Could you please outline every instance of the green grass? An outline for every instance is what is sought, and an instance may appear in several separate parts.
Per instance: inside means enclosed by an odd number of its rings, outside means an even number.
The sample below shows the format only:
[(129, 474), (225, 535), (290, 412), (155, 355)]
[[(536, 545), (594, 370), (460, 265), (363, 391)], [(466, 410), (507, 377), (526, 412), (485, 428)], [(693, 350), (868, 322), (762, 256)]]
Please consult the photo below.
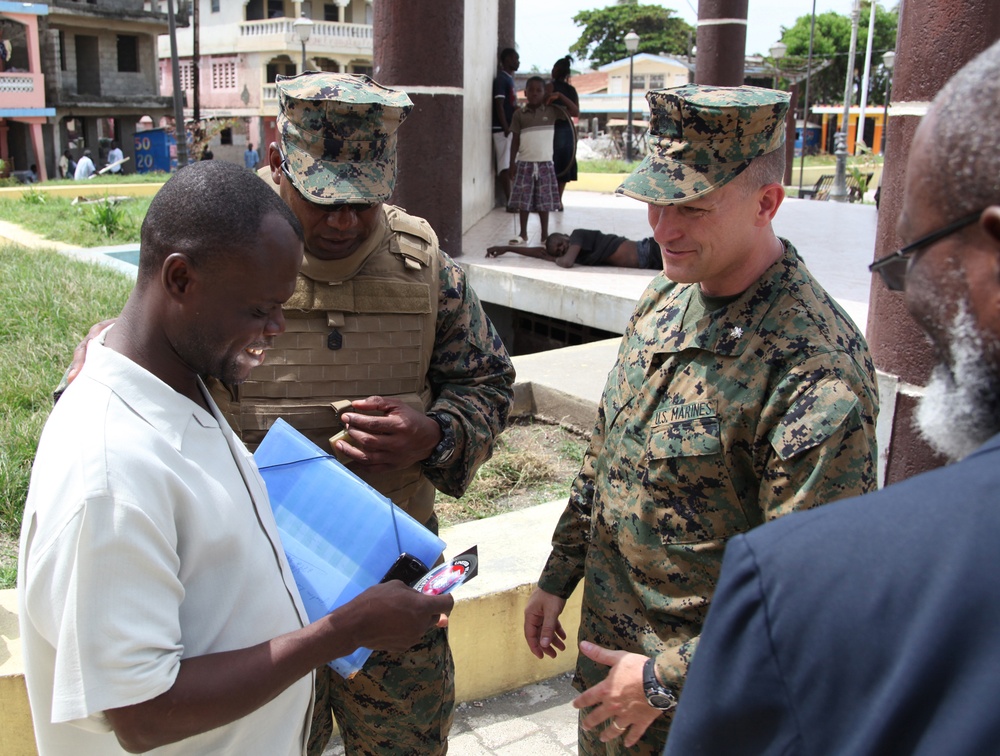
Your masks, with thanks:
[(446, 526), (496, 515), (566, 497), (579, 469), (587, 444), (578, 434), (562, 427), (523, 419), (515, 420), (497, 440), (492, 458), (482, 465), (465, 494), (459, 500), (438, 492), (435, 507), (441, 526)]
[(636, 167), (637, 163), (630, 164), (624, 160), (617, 160), (606, 159), (602, 160), (578, 160), (578, 171), (581, 173), (600, 173), (629, 174)]
[[(19, 199), (0, 199), (0, 219), (15, 223), (45, 238), (83, 247), (114, 245), (138, 242), (140, 226), (153, 197), (138, 197), (119, 203), (99, 202), (75, 205), (67, 198), (32, 192)], [(109, 215), (117, 216), (113, 222), (109, 222)]]
[(133, 285), (129, 277), (105, 267), (70, 259), (53, 251), (32, 251), (13, 246), (0, 246), (0, 278), (4, 283), (4, 295), (0, 301), (0, 425), (0, 588), (12, 587), (14, 578), (9, 545), (17, 540), (32, 462), (41, 430), (52, 406), (52, 392), (69, 362), (73, 349), (93, 324), (119, 313)]

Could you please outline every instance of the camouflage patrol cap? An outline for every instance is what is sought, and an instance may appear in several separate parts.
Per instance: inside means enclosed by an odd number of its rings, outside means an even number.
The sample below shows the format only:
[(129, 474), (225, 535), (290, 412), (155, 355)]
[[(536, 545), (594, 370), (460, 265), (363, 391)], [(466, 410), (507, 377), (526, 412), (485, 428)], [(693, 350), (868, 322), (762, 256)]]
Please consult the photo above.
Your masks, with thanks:
[(412, 108), (412, 102), (405, 93), (385, 88), (363, 75), (320, 72), (308, 72), (292, 77), (278, 76), (276, 81), (280, 111), (276, 120), (287, 174), (295, 188), (308, 199), (319, 204), (384, 202), (392, 195), (396, 178), (396, 130)]
[(648, 154), (615, 192), (654, 204), (671, 204), (689, 201), (724, 185), (740, 174), (752, 159), (776, 150), (784, 144), (784, 120), (790, 97), (788, 93), (752, 86), (722, 87), (689, 84), (669, 89), (655, 90), (646, 93), (650, 108)]

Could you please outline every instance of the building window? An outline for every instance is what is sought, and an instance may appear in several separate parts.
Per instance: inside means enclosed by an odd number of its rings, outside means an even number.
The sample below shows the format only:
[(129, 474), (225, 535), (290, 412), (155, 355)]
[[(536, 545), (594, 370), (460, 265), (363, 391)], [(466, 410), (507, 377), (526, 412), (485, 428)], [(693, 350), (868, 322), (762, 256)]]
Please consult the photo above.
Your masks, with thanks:
[(216, 13), (220, 12), (220, 0), (211, 0), (211, 12)]
[(633, 90), (645, 90), (645, 75), (634, 75), (632, 79), (631, 85)]
[(267, 0), (267, 12), (268, 18), (281, 18), (285, 16), (284, 7), (284, 0)]
[(266, 64), (266, 75), (268, 83), (275, 83), (277, 75), (293, 76), (296, 75), (296, 67), (294, 63), (289, 62), (283, 57)]
[(131, 35), (120, 35), (117, 35), (117, 50), (118, 72), (139, 72), (138, 45), (138, 37)]
[(220, 142), (221, 145), (232, 145), (233, 142), (232, 137), (232, 128), (224, 128), (219, 132)]
[[(180, 90), (185, 91), (189, 91), (193, 90), (193, 71), (194, 69), (192, 61), (179, 61)], [(165, 76), (170, 77), (170, 67), (167, 67)]]
[(649, 77), (648, 89), (662, 89), (664, 86), (664, 74), (650, 74)]
[(338, 5), (326, 3), (323, 7), (323, 20), (329, 22), (339, 22)]
[(362, 74), (371, 77), (374, 69), (370, 66), (358, 65), (353, 65), (351, 72), (357, 74)]
[(67, 70), (66, 54), (66, 38), (63, 30), (59, 30), (58, 35), (59, 45), (60, 51), (59, 49), (60, 70), (65, 71)]
[(211, 67), (211, 74), (212, 88), (215, 90), (234, 90), (237, 88), (236, 65), (235, 61), (226, 61), (222, 62), (212, 62)]

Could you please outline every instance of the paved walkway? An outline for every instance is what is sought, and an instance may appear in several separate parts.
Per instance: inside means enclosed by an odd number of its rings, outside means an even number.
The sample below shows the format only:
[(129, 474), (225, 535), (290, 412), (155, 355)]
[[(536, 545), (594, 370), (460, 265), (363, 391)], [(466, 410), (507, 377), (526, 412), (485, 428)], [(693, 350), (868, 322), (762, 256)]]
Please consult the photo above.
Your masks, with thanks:
[[(544, 682), (533, 684), (488, 700), (459, 703), (456, 708), (454, 723), (449, 742), (449, 753), (458, 756), (568, 756), (577, 754), (577, 713), (570, 703), (577, 694), (570, 684), (571, 676), (567, 674)], [(345, 756), (345, 751), (339, 737), (333, 740), (322, 756)]]

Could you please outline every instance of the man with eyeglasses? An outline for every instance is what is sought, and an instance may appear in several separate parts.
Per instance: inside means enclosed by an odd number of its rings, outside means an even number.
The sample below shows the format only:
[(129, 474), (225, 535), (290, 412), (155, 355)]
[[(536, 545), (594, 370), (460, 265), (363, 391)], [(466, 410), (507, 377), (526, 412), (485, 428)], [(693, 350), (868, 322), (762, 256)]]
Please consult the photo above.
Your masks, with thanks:
[[(940, 91), (918, 129), (911, 145), (898, 233), (907, 246), (871, 265), (891, 291), (898, 291), (933, 346), (937, 362), (915, 416), (923, 438), (954, 463), (888, 487), (878, 493), (787, 517), (729, 542), (722, 574), (674, 723), (666, 754), (979, 754), (995, 752), (1000, 741), (1000, 722), (991, 705), (1000, 695), (1000, 506), (1000, 153), (1000, 142), (990, 116), (1000, 114), (1000, 46), (998, 42), (963, 68)], [(970, 102), (980, 108), (977, 119), (968, 118)]]

